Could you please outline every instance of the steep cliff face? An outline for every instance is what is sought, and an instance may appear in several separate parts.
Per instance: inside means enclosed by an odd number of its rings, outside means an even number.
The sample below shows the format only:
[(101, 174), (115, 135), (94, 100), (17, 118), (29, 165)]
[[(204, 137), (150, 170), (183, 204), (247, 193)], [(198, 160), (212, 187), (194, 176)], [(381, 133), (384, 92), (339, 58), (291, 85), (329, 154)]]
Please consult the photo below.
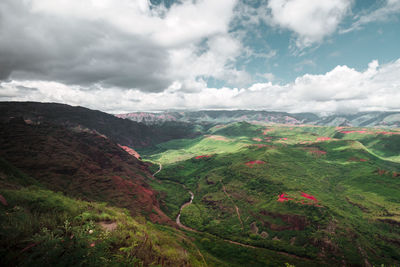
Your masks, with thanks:
[(154, 222), (171, 223), (170, 219), (160, 210), (155, 191), (145, 182), (153, 178), (148, 170), (148, 166), (122, 149), (117, 144), (101, 135), (88, 132), (74, 132), (64, 127), (48, 123), (34, 124), (28, 124), (21, 118), (17, 118), (8, 122), (0, 124), (0, 156), (15, 166), (31, 176), (51, 190), (63, 192), (68, 195), (90, 201), (104, 201), (116, 206), (129, 209), (132, 214), (144, 214)]

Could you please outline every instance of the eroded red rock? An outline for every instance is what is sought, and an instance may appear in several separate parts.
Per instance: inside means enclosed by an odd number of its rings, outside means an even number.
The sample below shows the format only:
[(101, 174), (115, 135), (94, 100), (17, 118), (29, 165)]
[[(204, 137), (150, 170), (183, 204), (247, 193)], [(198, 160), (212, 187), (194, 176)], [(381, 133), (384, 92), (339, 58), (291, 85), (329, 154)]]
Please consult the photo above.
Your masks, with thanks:
[(127, 153), (137, 158), (137, 159), (141, 159), (140, 154), (138, 153), (133, 149), (127, 146), (123, 146), (119, 144), (118, 145), (118, 146), (125, 150)]

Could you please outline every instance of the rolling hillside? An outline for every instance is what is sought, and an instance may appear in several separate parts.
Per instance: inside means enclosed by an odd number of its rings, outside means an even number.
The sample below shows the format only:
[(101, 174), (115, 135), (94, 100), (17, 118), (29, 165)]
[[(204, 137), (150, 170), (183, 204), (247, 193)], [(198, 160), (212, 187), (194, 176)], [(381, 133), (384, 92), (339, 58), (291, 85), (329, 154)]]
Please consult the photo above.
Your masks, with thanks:
[[(158, 146), (162, 149), (146, 157), (163, 164), (163, 171), (157, 175), (160, 180), (174, 182), (177, 188), (184, 185), (194, 193), (193, 203), (182, 210), (181, 221), (187, 227), (225, 239), (255, 247), (266, 248), (312, 261), (315, 265), (319, 262), (330, 265), (395, 265), (400, 263), (399, 245), (400, 201), (398, 192), (400, 188), (400, 161), (392, 155), (399, 155), (398, 144), (399, 131), (387, 132), (377, 129), (326, 127), (263, 126), (246, 123), (234, 123), (227, 126), (212, 128), (209, 135), (190, 141), (186, 140), (170, 142)], [(171, 184), (162, 189), (166, 205), (162, 207), (166, 213), (176, 216), (179, 201), (171, 195), (174, 190)], [(187, 200), (189, 193), (181, 203)]]
[[(61, 119), (50, 116), (54, 104), (42, 104), (40, 113), (34, 108), (41, 105), (25, 103), (1, 115), (0, 133), (0, 258), (8, 266), (56, 265), (119, 266), (261, 266), (395, 266), (400, 264), (400, 204), (400, 147), (400, 130), (393, 128), (307, 125), (303, 124), (245, 121), (224, 123), (216, 122), (222, 113), (209, 113), (210, 120), (199, 123), (178, 121), (154, 125), (146, 125), (116, 118), (101, 112), (84, 117), (93, 111), (67, 106), (56, 106), (65, 112)], [(108, 136), (100, 131), (103, 124), (106, 129), (109, 122), (119, 131), (136, 124), (143, 131), (137, 136), (129, 135), (130, 142), (140, 142), (144, 129), (153, 135), (159, 127), (166, 135), (153, 140), (154, 135), (148, 136), (146, 145), (133, 147), (121, 142), (123, 135), (109, 128)], [(183, 123), (191, 126), (174, 133)]]

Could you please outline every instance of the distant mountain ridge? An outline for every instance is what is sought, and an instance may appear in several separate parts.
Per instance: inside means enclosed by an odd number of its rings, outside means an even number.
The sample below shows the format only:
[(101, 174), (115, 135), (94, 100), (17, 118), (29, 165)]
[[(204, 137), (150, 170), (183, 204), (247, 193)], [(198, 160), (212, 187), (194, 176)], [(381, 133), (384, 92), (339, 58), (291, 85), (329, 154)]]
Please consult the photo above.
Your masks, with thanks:
[(171, 121), (177, 122), (200, 123), (225, 123), (242, 121), (253, 122), (255, 121), (260, 122), (282, 124), (308, 124), (326, 126), (350, 126), (373, 127), (377, 126), (382, 127), (400, 127), (400, 112), (380, 112), (376, 111), (370, 112), (361, 112), (354, 114), (337, 114), (326, 116), (321, 116), (311, 113), (292, 113), (264, 111), (240, 110), (229, 111), (227, 110), (209, 110), (205, 111), (188, 111), (176, 112), (178, 111), (156, 113), (152, 112), (135, 112), (123, 114), (115, 114), (116, 117), (144, 123), (144, 124), (151, 125)]
[(193, 137), (197, 134), (194, 126), (183, 122), (168, 123), (160, 125), (148, 125), (134, 121), (121, 119), (107, 113), (82, 107), (76, 107), (64, 104), (54, 103), (22, 102), (0, 102), (0, 122), (8, 122), (10, 119), (22, 117), (25, 121), (37, 124), (46, 122), (62, 126), (80, 132), (89, 132), (103, 135), (115, 142), (121, 145), (136, 148), (144, 147), (167, 141), (172, 139)]

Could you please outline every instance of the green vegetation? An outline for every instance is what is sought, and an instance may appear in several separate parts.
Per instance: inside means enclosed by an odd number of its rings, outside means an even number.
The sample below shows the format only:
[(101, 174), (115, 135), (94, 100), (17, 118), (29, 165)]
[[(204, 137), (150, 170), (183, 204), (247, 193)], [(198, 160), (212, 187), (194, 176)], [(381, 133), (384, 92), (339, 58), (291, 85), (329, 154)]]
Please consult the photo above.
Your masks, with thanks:
[[(78, 185), (83, 194), (74, 195), (69, 192), (55, 192), (61, 185), (42, 184), (0, 157), (0, 261), (6, 265), (19, 266), (54, 265), (67, 266), (268, 266), (374, 265), (395, 266), (400, 264), (400, 167), (399, 156), (400, 146), (399, 131), (386, 132), (382, 129), (254, 124), (242, 122), (210, 127), (192, 126), (205, 134), (192, 139), (174, 140), (138, 150), (144, 159), (155, 164), (137, 162), (111, 144), (103, 146), (92, 155), (100, 159), (102, 172), (110, 164), (103, 186), (95, 190), (96, 196), (111, 195), (104, 200), (88, 197), (93, 181), (84, 175), (87, 186)], [(189, 190), (194, 193), (193, 203), (184, 207), (180, 214), (180, 222), (193, 230), (171, 228), (181, 208), (190, 198)], [(93, 140), (88, 134), (82, 154), (105, 140)], [(151, 223), (147, 219), (160, 215), (159, 207), (171, 220), (164, 215), (164, 225)], [(57, 162), (65, 174), (71, 160), (61, 157)], [(135, 206), (130, 210), (114, 207), (122, 200)], [(162, 169), (153, 179), (147, 170), (154, 174), (159, 168), (158, 162), (162, 164)], [(64, 183), (69, 176), (62, 176), (53, 183)], [(54, 173), (46, 173), (49, 180)], [(156, 204), (143, 208), (149, 202)], [(113, 180), (117, 181), (114, 187), (110, 185)], [(81, 154), (76, 154), (76, 158), (82, 158)], [(131, 159), (131, 165), (124, 165)]]
[[(183, 209), (180, 221), (185, 225), (213, 236), (271, 250), (287, 253), (294, 256), (307, 258), (315, 262), (319, 260), (337, 265), (344, 261), (351, 266), (367, 262), (376, 265), (388, 265), (399, 264), (400, 216), (400, 165), (394, 159), (399, 156), (399, 134), (379, 134), (380, 129), (365, 130), (354, 128), (345, 129), (333, 127), (299, 127), (283, 125), (255, 125), (247, 123), (236, 123), (210, 129), (211, 135), (220, 137), (210, 143), (210, 134), (190, 140), (168, 142), (160, 145), (163, 149), (147, 156), (163, 163), (163, 170), (156, 176), (163, 181), (175, 181), (175, 187), (160, 189), (171, 214), (177, 214), (179, 210), (178, 199), (171, 198), (182, 184), (188, 187), (195, 195), (193, 204)], [(282, 193), (287, 199), (277, 201)], [(208, 157), (195, 158), (201, 155), (212, 155)]]
[[(89, 202), (76, 200), (38, 186), (23, 187), (20, 183), (9, 184), (0, 190), (0, 194), (6, 201), (6, 205), (0, 202), (0, 261), (6, 266), (146, 266), (177, 266), (181, 265), (204, 266), (203, 262), (195, 245), (186, 237), (173, 228), (153, 224), (140, 217), (133, 218), (127, 210), (112, 207), (104, 203)], [(3, 161), (1, 173), (8, 173), (9, 181), (23, 181), (27, 176)]]

